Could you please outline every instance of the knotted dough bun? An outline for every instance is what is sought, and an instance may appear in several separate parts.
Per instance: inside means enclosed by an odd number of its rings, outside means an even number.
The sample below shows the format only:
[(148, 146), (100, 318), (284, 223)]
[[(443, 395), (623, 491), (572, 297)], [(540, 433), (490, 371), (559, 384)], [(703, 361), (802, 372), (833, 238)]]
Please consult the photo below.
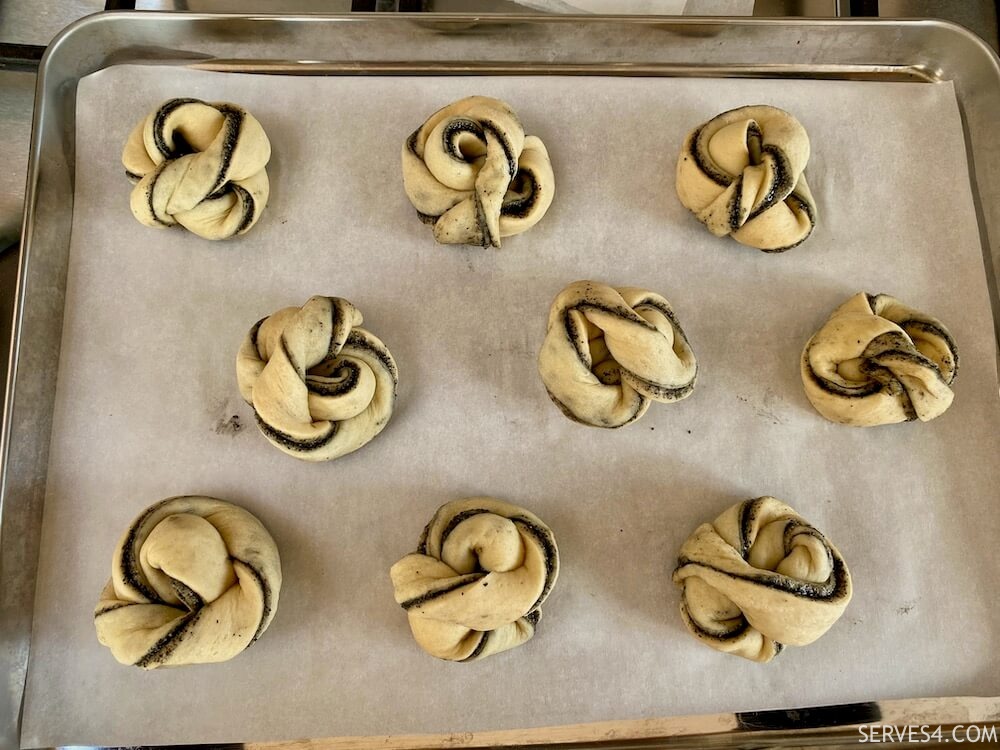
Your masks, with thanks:
[(111, 579), (103, 591), (94, 614), (98, 638), (120, 663), (151, 669), (168, 666), (226, 661), (240, 653), (264, 633), (275, 614), (282, 580), (279, 554), (273, 539), (257, 518), (237, 505), (208, 497), (188, 496), (166, 499), (146, 509), (126, 530), (113, 555)]
[(804, 128), (792, 115), (780, 109), (765, 105), (743, 107), (723, 113), (697, 128), (686, 137), (677, 164), (676, 189), (681, 202), (716, 236), (730, 235), (740, 243), (769, 252), (780, 252), (796, 246), (809, 236), (816, 222), (816, 208), (803, 171), (809, 158), (810, 144)]
[(894, 297), (884, 294), (873, 295), (860, 292), (836, 309), (825, 324), (806, 344), (801, 360), (801, 374), (807, 397), (819, 413), (831, 421), (854, 426), (873, 426), (915, 420), (928, 421), (941, 415), (951, 405), (954, 395), (951, 387), (957, 374), (958, 354), (954, 340), (941, 322), (907, 306)]
[(642, 417), (652, 401), (671, 402), (686, 398), (693, 391), (697, 374), (697, 362), (686, 337), (669, 303), (662, 296), (642, 289), (630, 287), (615, 288), (598, 282), (578, 281), (569, 285), (557, 296), (550, 309), (547, 332), (539, 357), (539, 372), (550, 397), (570, 419), (592, 426), (612, 428), (623, 426)]
[(387, 347), (375, 336), (360, 326), (364, 320), (359, 310), (349, 302), (337, 297), (313, 296), (301, 308), (287, 307), (256, 323), (247, 334), (237, 357), (237, 377), (242, 398), (254, 408), (259, 428), (272, 444), (294, 457), (310, 461), (329, 461), (361, 448), (382, 431), (392, 416), (398, 381), (397, 365)]
[(554, 195), (554, 177), (546, 148), (539, 138), (525, 135), (517, 116), (507, 103), (488, 97), (472, 96), (453, 103), (437, 111), (407, 139), (402, 148), (402, 165), (404, 189), (422, 221), (432, 225), (435, 239), (440, 243), (501, 247), (501, 238), (518, 234), (535, 225), (548, 210)]
[(536, 516), (520, 507), (493, 498), (475, 497), (448, 503), (439, 508), (424, 531), (416, 552), (401, 559), (390, 570), (396, 601), (406, 611), (413, 636), (423, 649), (435, 657), (455, 661), (473, 661), (520, 645), (532, 637), (541, 615), (540, 607), (547, 598), (559, 573), (558, 549), (552, 531)]
[(210, 240), (227, 239), (246, 232), (257, 222), (269, 198), (269, 182), (265, 167), (270, 157), (270, 143), (260, 123), (240, 106), (227, 103), (208, 103), (195, 99), (170, 99), (152, 112), (132, 130), (124, 149), (122, 159), (128, 177), (136, 183), (131, 195), (131, 211), (141, 223), (153, 227), (183, 226), (195, 234)]
[(804, 646), (818, 639), (840, 618), (852, 596), (852, 581), (847, 567), (839, 552), (825, 537), (788, 506), (773, 497), (762, 497), (733, 505), (711, 523), (702, 524), (682, 546), (673, 579), (682, 589), (681, 614), (690, 632), (702, 642), (718, 650), (760, 662), (770, 661), (785, 645)]

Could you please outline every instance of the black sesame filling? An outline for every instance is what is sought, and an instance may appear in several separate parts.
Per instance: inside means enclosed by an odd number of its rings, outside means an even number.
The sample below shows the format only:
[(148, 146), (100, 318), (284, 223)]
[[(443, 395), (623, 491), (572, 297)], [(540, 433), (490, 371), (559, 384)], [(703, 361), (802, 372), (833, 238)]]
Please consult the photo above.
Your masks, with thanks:
[(460, 661), (471, 661), (475, 659), (484, 651), (489, 640), (490, 634), (492, 631), (481, 632), (479, 641), (474, 650), (470, 653), (471, 654)]
[(530, 170), (520, 168), (517, 173), (509, 188), (501, 209), (501, 215), (516, 218), (522, 218), (528, 215), (537, 202), (537, 183), (533, 174)]
[(338, 432), (338, 422), (331, 421), (328, 433), (315, 438), (304, 440), (295, 438), (273, 427), (263, 420), (255, 408), (254, 413), (258, 426), (262, 433), (273, 441), (290, 450), (303, 453), (317, 450), (332, 442)]
[(227, 186), (237, 197), (241, 201), (242, 207), (242, 216), (240, 222), (235, 230), (235, 234), (239, 234), (247, 230), (253, 222), (256, 212), (256, 203), (251, 193), (241, 186), (232, 183)]
[(324, 396), (338, 396), (352, 391), (358, 384), (360, 377), (360, 366), (348, 360), (341, 360), (336, 363), (336, 375), (320, 375), (315, 370), (324, 369), (324, 365), (329, 366), (329, 359), (310, 371), (309, 375), (333, 379), (331, 380), (318, 380), (314, 377), (307, 377), (305, 383), (308, 391)]
[(345, 347), (349, 347), (370, 353), (380, 362), (392, 378), (394, 385), (398, 384), (398, 371), (395, 363), (387, 349), (378, 346), (361, 334), (356, 331), (352, 330), (346, 339)]
[(269, 583), (260, 570), (246, 561), (238, 558), (232, 558), (234, 562), (238, 562), (248, 570), (255, 580), (261, 592), (262, 600), (262, 614), (256, 630), (248, 645), (254, 643), (261, 635), (269, 620), (272, 610), (272, 592)]
[(177, 647), (182, 642), (188, 631), (200, 618), (203, 610), (198, 610), (183, 617), (180, 622), (151, 647), (146, 653), (135, 662), (137, 667), (145, 668), (158, 663), (162, 663)]
[[(638, 419), (649, 400), (640, 393), (636, 393), (637, 399), (637, 404), (635, 409), (631, 415), (625, 420), (619, 424), (603, 423), (597, 426), (608, 429), (618, 429), (632, 423)], [(569, 407), (556, 397), (550, 390), (546, 389), (548, 396), (566, 417), (579, 424), (590, 426), (594, 426), (594, 423), (581, 419), (569, 409)]]
[(443, 130), (442, 135), (443, 148), (454, 160), (465, 162), (473, 161), (475, 157), (471, 159), (461, 151), (459, 144), (460, 138), (463, 134), (471, 134), (480, 142), (485, 150), (486, 140), (482, 127), (475, 121), (463, 118), (456, 118), (449, 121)]
[(168, 101), (161, 106), (156, 113), (152, 127), (152, 133), (154, 144), (162, 156), (167, 159), (174, 159), (192, 151), (186, 141), (176, 132), (172, 133), (175, 148), (167, 146), (165, 135), (165, 126), (167, 118), (175, 111), (186, 104), (205, 104), (201, 100), (190, 98), (176, 98)]
[(217, 190), (227, 181), (234, 151), (242, 134), (245, 113), (241, 110), (226, 106), (217, 106), (216, 109), (224, 115), (222, 150), (219, 169), (216, 179), (210, 192)]
[(139, 592), (151, 603), (164, 603), (152, 587), (147, 582), (138, 563), (138, 549), (141, 544), (139, 537), (142, 533), (142, 543), (148, 535), (145, 527), (150, 517), (171, 499), (166, 499), (154, 504), (145, 510), (129, 529), (125, 542), (122, 545), (122, 550), (119, 574), (125, 585)]
[(421, 595), (405, 601), (399, 604), (405, 611), (422, 605), (429, 601), (439, 598), (458, 589), (474, 583), (482, 579), (486, 574), (482, 572), (477, 572), (464, 575), (458, 579), (450, 581), (444, 586), (428, 591)]
[(702, 626), (691, 614), (685, 601), (684, 605), (688, 624), (699, 634), (709, 639), (723, 642), (736, 640), (747, 632), (750, 628), (749, 623), (742, 614), (736, 619), (738, 623), (733, 627), (723, 632), (718, 632), (709, 630)]
[(163, 226), (170, 226), (172, 225), (160, 218), (154, 204), (154, 193), (156, 185), (168, 162), (162, 162), (156, 169), (152, 178), (146, 186), (146, 193), (147, 205), (151, 216), (155, 222)]
[[(535, 609), (547, 596), (554, 582), (553, 578), (556, 567), (557, 553), (551, 532), (524, 516), (512, 516), (508, 519), (528, 532), (538, 543), (543, 549), (546, 572), (546, 579), (541, 593), (536, 601), (528, 611)], [(440, 533), (439, 544), (442, 548), (450, 534), (462, 523), (472, 517), (483, 514), (494, 514), (491, 510), (483, 508), (473, 508), (461, 512), (452, 517)]]
[(500, 144), (504, 153), (507, 164), (507, 168), (510, 178), (513, 179), (517, 171), (517, 160), (512, 148), (506, 136), (495, 124), (485, 119), (481, 124), (482, 130), (492, 135)]
[(831, 575), (826, 581), (818, 583), (796, 579), (772, 572), (767, 574), (754, 573), (740, 574), (724, 570), (708, 564), (687, 558), (679, 558), (677, 570), (689, 566), (710, 570), (726, 577), (745, 581), (804, 598), (819, 601), (829, 601), (845, 596), (848, 584), (846, 568), (840, 558), (834, 557)]

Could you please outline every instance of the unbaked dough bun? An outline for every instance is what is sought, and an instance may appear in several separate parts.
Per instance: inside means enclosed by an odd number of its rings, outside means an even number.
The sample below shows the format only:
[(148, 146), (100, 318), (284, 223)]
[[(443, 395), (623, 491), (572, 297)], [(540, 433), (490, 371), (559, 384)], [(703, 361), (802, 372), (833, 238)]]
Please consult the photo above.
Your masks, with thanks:
[(406, 139), (402, 149), (402, 166), (404, 189), (422, 221), (433, 226), (434, 237), (440, 243), (501, 247), (501, 238), (518, 234), (535, 225), (546, 213), (554, 197), (555, 182), (547, 150), (539, 138), (525, 135), (517, 116), (507, 103), (489, 97), (472, 96), (453, 103), (435, 112), (422, 126)]
[(406, 610), (413, 637), (424, 650), (437, 658), (454, 661), (473, 661), (520, 645), (532, 638), (541, 614), (540, 608), (550, 593), (559, 572), (558, 551), (553, 533), (539, 518), (521, 507), (487, 497), (475, 497), (450, 502), (439, 508), (423, 532), (417, 551), (402, 558), (390, 571), (396, 602)]
[(114, 552), (110, 580), (103, 591), (94, 614), (98, 638), (120, 663), (151, 669), (168, 666), (227, 661), (240, 653), (260, 637), (275, 615), (282, 581), (279, 553), (272, 537), (256, 517), (236, 505), (209, 497), (185, 496), (166, 499), (147, 508), (126, 530)]
[(308, 461), (332, 460), (363, 447), (383, 430), (393, 414), (398, 378), (396, 363), (384, 342), (362, 327), (362, 314), (352, 303), (337, 297), (313, 296), (301, 308), (287, 307), (256, 323), (245, 337), (236, 361), (238, 385), (243, 399), (253, 407), (261, 433), (274, 445), (289, 455)]
[(954, 395), (951, 387), (955, 379), (959, 361), (955, 341), (941, 322), (907, 306), (894, 297), (884, 294), (873, 295), (859, 292), (835, 310), (823, 326), (807, 343), (801, 358), (801, 375), (807, 397), (820, 414), (831, 421), (854, 426), (873, 426), (913, 420), (929, 421), (941, 415), (951, 405)]
[(578, 281), (569, 285), (557, 296), (550, 309), (547, 331), (538, 361), (539, 372), (550, 397), (569, 419), (588, 425), (609, 428), (620, 427), (636, 420), (644, 414), (652, 401), (671, 402), (686, 398), (694, 389), (698, 367), (694, 354), (669, 303), (662, 296), (640, 288), (626, 287), (617, 288), (593, 281)]
[(686, 626), (697, 639), (715, 649), (760, 662), (770, 661), (785, 645), (802, 646), (816, 641), (841, 617), (853, 594), (850, 573), (840, 553), (823, 535), (788, 506), (773, 497), (762, 497), (733, 505), (711, 523), (701, 524), (682, 546), (673, 579), (682, 589), (680, 610)]
[(208, 240), (227, 239), (246, 232), (257, 222), (269, 198), (269, 183), (265, 168), (271, 153), (270, 143), (260, 123), (243, 108), (231, 103), (207, 103), (196, 99), (178, 98), (167, 101), (142, 120), (132, 131), (125, 146), (122, 159), (127, 175), (135, 184), (131, 196), (131, 211), (141, 223), (153, 227), (182, 226)]
[(792, 115), (775, 107), (757, 104), (724, 112), (696, 128), (685, 139), (677, 164), (676, 189), (681, 202), (716, 236), (730, 235), (740, 243), (768, 252), (783, 252), (803, 242), (812, 231), (816, 221), (816, 208), (803, 171), (810, 156), (810, 144), (805, 129)]

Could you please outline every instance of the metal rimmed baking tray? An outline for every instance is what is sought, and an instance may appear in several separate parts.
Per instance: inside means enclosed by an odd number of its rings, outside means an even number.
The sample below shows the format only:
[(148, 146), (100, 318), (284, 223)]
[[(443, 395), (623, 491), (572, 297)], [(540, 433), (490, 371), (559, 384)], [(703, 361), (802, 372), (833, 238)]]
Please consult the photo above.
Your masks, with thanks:
[[(798, 22), (581, 18), (359, 17), (219, 17), (112, 14), (83, 21), (54, 43), (41, 71), (28, 195), (28, 206), (3, 445), (3, 635), (11, 663), (10, 728), (14, 732), (29, 645), (32, 594), (55, 388), (54, 378), (33, 377), (28, 373), (52, 373), (58, 361), (74, 182), (75, 92), (79, 78), (114, 64), (140, 62), (223, 71), (292, 74), (520, 74), (812, 78), (866, 80), (953, 81), (963, 117), (992, 300), (996, 301), (994, 274), (1000, 183), (1000, 158), (989, 136), (1000, 110), (1000, 79), (995, 56), (965, 31), (937, 22)], [(674, 742), (699, 743), (707, 733), (730, 745), (815, 742), (849, 732), (855, 724), (867, 721), (957, 723), (996, 721), (998, 700), (986, 698), (903, 701), (802, 712), (702, 717), (469, 736), (458, 740), (464, 744), (595, 741), (604, 738), (674, 738)], [(454, 744), (455, 738), (427, 736), (392, 740), (399, 745)]]

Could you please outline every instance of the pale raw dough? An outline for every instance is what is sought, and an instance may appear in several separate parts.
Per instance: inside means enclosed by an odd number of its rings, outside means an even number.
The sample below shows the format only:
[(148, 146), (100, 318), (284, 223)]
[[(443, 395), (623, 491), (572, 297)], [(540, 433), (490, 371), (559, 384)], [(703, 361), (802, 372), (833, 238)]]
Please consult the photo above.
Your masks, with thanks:
[(740, 243), (769, 252), (780, 252), (796, 246), (808, 237), (816, 222), (816, 208), (803, 171), (810, 156), (810, 144), (805, 129), (791, 114), (772, 106), (759, 105), (739, 108), (721, 114), (697, 128), (686, 137), (677, 164), (676, 189), (681, 202), (716, 236), (730, 235)]
[(125, 146), (122, 159), (128, 177), (136, 183), (131, 195), (131, 211), (141, 223), (153, 227), (183, 226), (195, 234), (210, 240), (226, 239), (245, 233), (257, 222), (269, 198), (269, 182), (265, 168), (271, 153), (270, 143), (260, 123), (240, 106), (227, 103), (208, 103), (193, 99), (171, 99), (146, 116), (132, 131)]
[(550, 397), (570, 419), (592, 426), (614, 428), (629, 424), (643, 415), (652, 401), (671, 402), (686, 398), (694, 390), (697, 374), (696, 358), (670, 305), (662, 296), (639, 288), (626, 287), (616, 288), (594, 281), (578, 281), (569, 285), (557, 296), (550, 310), (547, 332), (538, 360), (539, 372)]
[(435, 239), (441, 243), (501, 247), (501, 238), (522, 233), (536, 224), (548, 210), (554, 195), (554, 176), (547, 151), (540, 138), (525, 135), (518, 118), (508, 104), (488, 97), (473, 96), (458, 101), (437, 111), (404, 142), (402, 150), (402, 170), (405, 191), (422, 221), (432, 225)]
[(552, 531), (537, 517), (518, 506), (483, 496), (449, 502), (439, 508), (424, 531), (416, 551), (397, 562), (390, 571), (396, 602), (406, 610), (413, 637), (424, 650), (435, 657), (455, 661), (472, 661), (513, 648), (532, 638), (541, 615), (540, 607), (547, 598), (559, 573), (558, 549)]
[(711, 523), (702, 524), (682, 546), (673, 579), (682, 589), (681, 614), (690, 632), (702, 642), (718, 650), (760, 662), (770, 661), (785, 645), (804, 646), (824, 635), (843, 613), (853, 595), (850, 573), (840, 553), (825, 537), (788, 506), (773, 497), (762, 497), (733, 505)]
[(943, 414), (951, 404), (954, 396), (952, 388), (959, 362), (955, 343), (945, 326), (938, 320), (906, 306), (894, 297), (883, 294), (873, 295), (860, 292), (836, 309), (825, 324), (806, 344), (801, 360), (801, 375), (807, 397), (819, 413), (831, 421), (854, 426), (873, 426), (913, 420), (929, 421)]
[(237, 377), (242, 398), (253, 407), (259, 428), (272, 444), (294, 457), (310, 461), (332, 460), (363, 447), (383, 430), (393, 414), (398, 380), (397, 366), (387, 347), (375, 336), (359, 326), (364, 322), (360, 311), (349, 302), (335, 297), (313, 296), (301, 308), (287, 307), (256, 323), (246, 336), (237, 357)]
[(110, 580), (101, 595), (94, 616), (98, 638), (120, 663), (151, 669), (168, 666), (227, 661), (244, 650), (266, 630), (276, 611), (282, 579), (279, 555), (273, 539), (257, 518), (240, 507), (210, 497), (186, 496), (166, 499), (146, 509), (127, 529), (115, 550)]

